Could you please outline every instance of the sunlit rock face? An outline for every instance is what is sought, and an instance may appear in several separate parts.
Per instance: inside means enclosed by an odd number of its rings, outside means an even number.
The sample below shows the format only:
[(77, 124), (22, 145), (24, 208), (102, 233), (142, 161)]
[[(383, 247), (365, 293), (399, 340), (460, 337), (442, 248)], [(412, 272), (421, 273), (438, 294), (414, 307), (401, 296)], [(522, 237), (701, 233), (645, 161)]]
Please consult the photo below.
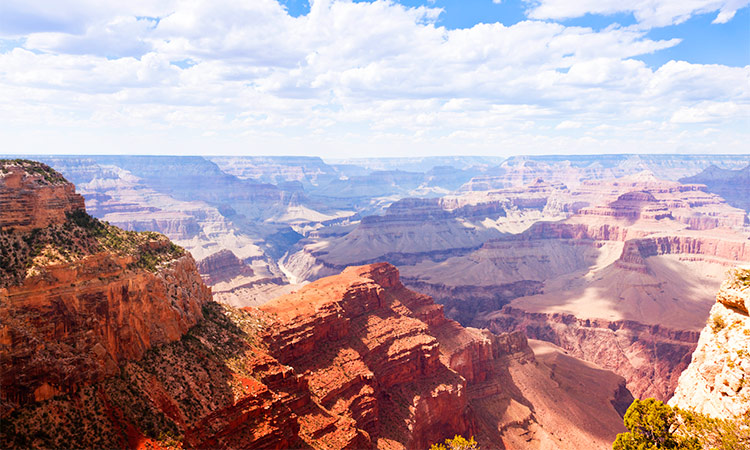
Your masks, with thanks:
[(27, 161), (16, 161), (2, 160), (0, 168), (0, 228), (11, 228), (21, 231), (26, 231), (36, 228), (43, 228), (48, 226), (65, 222), (67, 214), (84, 210), (84, 198), (76, 193), (74, 186), (66, 181), (60, 174), (44, 164)]
[(98, 222), (86, 214), (82, 198), (59, 173), (40, 163), (1, 161), (0, 166), (0, 201), (9, 203), (0, 208), (0, 245), (3, 261), (0, 277), (0, 320), (3, 416), (18, 406), (48, 399), (62, 393), (72, 393), (119, 371), (118, 365), (128, 360), (139, 359), (154, 346), (177, 340), (202, 318), (201, 307), (212, 298), (209, 289), (202, 283), (192, 257), (160, 235), (129, 233)]
[[(210, 302), (202, 306), (203, 319), (176, 342), (154, 348), (142, 358), (121, 363), (119, 374), (56, 397), (25, 405), (7, 419), (0, 433), (0, 442), (11, 447), (23, 442), (46, 447), (88, 446), (99, 447), (182, 446), (200, 448), (235, 447), (254, 448), (374, 448), (389, 449), (424, 448), (456, 433), (476, 436), (482, 446), (496, 448), (579, 448), (583, 445), (607, 446), (621, 429), (621, 415), (631, 398), (621, 377), (567, 355), (550, 344), (532, 342), (530, 347), (523, 333), (493, 334), (486, 330), (466, 328), (447, 318), (430, 297), (405, 289), (396, 268), (386, 263), (347, 268), (342, 274), (319, 280), (257, 308), (235, 309)], [(38, 393), (48, 393), (46, 385)]]
[(681, 375), (674, 395), (668, 403), (685, 409), (692, 409), (713, 417), (731, 419), (748, 414), (750, 410), (750, 318), (747, 313), (750, 308), (750, 269), (746, 267), (733, 270), (722, 284), (705, 327), (701, 332), (699, 341), (689, 366)]

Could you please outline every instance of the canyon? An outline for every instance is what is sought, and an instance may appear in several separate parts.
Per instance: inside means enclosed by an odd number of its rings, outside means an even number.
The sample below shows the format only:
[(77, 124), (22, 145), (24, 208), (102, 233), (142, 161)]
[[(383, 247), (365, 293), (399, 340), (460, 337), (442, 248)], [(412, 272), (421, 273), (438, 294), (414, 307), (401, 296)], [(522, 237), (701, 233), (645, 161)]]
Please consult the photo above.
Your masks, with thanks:
[[(85, 447), (138, 448), (425, 448), (455, 434), (474, 436), (483, 448), (609, 448), (633, 396), (669, 400), (726, 416), (699, 381), (713, 378), (723, 396), (740, 399), (728, 409), (742, 414), (745, 349), (742, 342), (743, 287), (736, 283), (717, 292), (728, 268), (750, 261), (750, 223), (740, 195), (728, 202), (726, 186), (742, 178), (750, 157), (613, 155), (609, 157), (436, 158), (424, 160), (323, 161), (318, 158), (250, 157), (43, 157), (81, 187), (80, 193), (59, 173), (44, 164), (4, 159), (0, 175), (0, 358), (3, 365), (0, 441), (6, 446), (60, 448), (75, 442)], [(707, 176), (735, 181), (700, 184)], [(715, 349), (738, 344), (728, 357)], [(704, 337), (710, 327), (720, 344)]]
[(345, 234), (311, 235), (295, 244), (295, 250), (283, 263), (298, 279), (309, 280), (334, 273), (349, 265), (384, 260), (399, 266), (405, 285), (428, 294), (444, 305), (449, 316), (467, 325), (489, 328), (495, 332), (522, 330), (531, 338), (552, 342), (579, 357), (617, 372), (628, 380), (628, 387), (635, 395), (666, 400), (672, 395), (681, 371), (686, 368), (724, 272), (734, 264), (750, 261), (750, 246), (747, 213), (728, 204), (704, 186), (658, 179), (648, 171), (613, 179), (579, 180), (575, 188), (537, 178), (530, 185), (483, 191), (471, 190), (430, 200), (406, 199), (393, 203), (383, 216), (364, 217), (358, 226)]
[[(444, 316), (442, 307), (428, 297), (405, 288), (394, 265), (383, 263), (347, 268), (340, 274), (317, 281), (257, 307), (236, 308), (213, 302), (191, 256), (157, 233), (124, 231), (89, 216), (79, 205), (72, 186), (46, 165), (22, 161), (4, 162), (0, 188), (5, 198), (15, 198), (48, 222), (42, 229), (2, 228), (2, 254), (12, 251), (20, 263), (5, 274), (0, 292), (0, 358), (3, 362), (1, 443), (5, 446), (55, 448), (74, 446), (120, 448), (226, 447), (267, 448), (422, 448), (457, 433), (476, 436), (479, 441), (497, 448), (536, 447), (578, 448), (582, 445), (606, 446), (621, 427), (621, 415), (632, 399), (621, 377), (579, 360), (550, 344), (531, 341), (519, 332), (497, 334), (462, 326)], [(254, 274), (228, 251), (200, 263), (228, 279)], [(65, 217), (52, 214), (58, 204), (39, 194), (52, 188), (62, 202), (73, 200)], [(15, 248), (14, 242), (26, 242), (28, 247)]]

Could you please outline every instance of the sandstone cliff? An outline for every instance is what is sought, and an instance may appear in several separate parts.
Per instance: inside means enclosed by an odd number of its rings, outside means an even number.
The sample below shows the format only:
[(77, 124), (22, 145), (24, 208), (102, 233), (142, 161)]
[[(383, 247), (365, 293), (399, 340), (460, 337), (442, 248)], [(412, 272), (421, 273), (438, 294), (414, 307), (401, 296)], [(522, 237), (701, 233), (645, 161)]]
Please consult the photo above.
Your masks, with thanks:
[(735, 268), (721, 287), (716, 298), (717, 302), (712, 308), (706, 327), (702, 330), (698, 344), (688, 368), (681, 374), (677, 388), (669, 404), (685, 409), (689, 409), (718, 418), (729, 419), (750, 414), (750, 318), (747, 313), (750, 308), (750, 268)]
[(63, 223), (70, 212), (85, 210), (83, 197), (75, 193), (73, 185), (69, 183), (58, 173), (45, 164), (22, 160), (0, 160), (0, 228), (14, 228), (18, 230), (30, 230), (34, 228), (43, 228), (49, 225)]
[(73, 393), (85, 386), (119, 372), (118, 365), (128, 360), (141, 358), (149, 348), (178, 339), (202, 318), (201, 306), (210, 300), (210, 292), (201, 280), (191, 256), (159, 234), (126, 232), (87, 216), (82, 198), (74, 192), (74, 187), (55, 171), (39, 163), (4, 160), (0, 164), (0, 198), (12, 206), (0, 208), (0, 308), (0, 347), (2, 416), (29, 402), (45, 400), (62, 393)]
[(72, 442), (85, 447), (183, 446), (190, 448), (344, 448), (421, 449), (455, 433), (476, 435), (485, 448), (606, 448), (622, 426), (620, 416), (631, 399), (622, 378), (566, 355), (549, 344), (535, 343), (536, 356), (521, 333), (495, 335), (485, 330), (467, 329), (448, 319), (430, 297), (407, 290), (401, 283), (396, 268), (385, 263), (346, 269), (342, 274), (322, 279), (258, 308), (235, 309), (211, 302), (203, 306), (204, 319), (177, 342), (155, 348), (139, 361), (127, 361), (118, 375), (72, 393), (22, 408), (6, 418), (0, 431), (0, 441), (7, 446), (66, 447)]

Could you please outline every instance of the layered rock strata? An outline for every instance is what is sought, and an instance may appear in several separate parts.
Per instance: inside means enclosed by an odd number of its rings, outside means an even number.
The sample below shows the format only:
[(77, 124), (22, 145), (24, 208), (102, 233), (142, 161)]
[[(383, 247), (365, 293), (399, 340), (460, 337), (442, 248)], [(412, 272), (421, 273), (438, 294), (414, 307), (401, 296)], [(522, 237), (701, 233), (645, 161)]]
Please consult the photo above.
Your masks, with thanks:
[[(486, 242), (476, 251), (438, 263), (422, 263), (403, 268), (405, 280), (410, 285), (430, 293), (447, 306), (450, 314), (464, 323), (500, 331), (523, 330), (532, 338), (554, 342), (577, 356), (617, 372), (627, 378), (629, 389), (638, 396), (653, 396), (665, 401), (671, 396), (679, 374), (687, 365), (723, 272), (739, 261), (750, 261), (750, 243), (746, 232), (736, 225), (736, 210), (720, 203), (714, 216), (702, 208), (718, 206), (715, 196), (705, 193), (702, 187), (658, 182), (644, 176), (639, 180), (611, 182), (611, 190), (628, 189), (606, 205), (580, 208), (578, 213), (563, 221), (536, 223), (523, 233), (505, 236)], [(525, 293), (513, 288), (523, 285), (535, 288)], [(721, 224), (735, 228), (714, 228)]]
[(119, 365), (125, 361), (139, 359), (152, 347), (180, 339), (187, 330), (201, 319), (201, 306), (210, 300), (210, 291), (202, 282), (191, 256), (172, 244), (163, 236), (153, 233), (129, 233), (100, 222), (86, 214), (81, 197), (75, 193), (74, 186), (47, 166), (29, 161), (2, 161), (0, 198), (9, 199), (15, 205), (29, 205), (23, 209), (23, 220), (18, 219), (20, 208), (0, 208), (0, 255), (3, 264), (0, 270), (0, 347), (2, 416), (23, 404), (45, 400), (63, 393), (74, 393), (83, 387), (119, 372)]
[(58, 173), (45, 164), (22, 160), (0, 160), (0, 228), (13, 228), (20, 231), (46, 227), (53, 224), (58, 224), (66, 221), (66, 215), (72, 212), (84, 210), (84, 201), (83, 197), (75, 193), (75, 188)]
[(253, 270), (238, 258), (234, 253), (227, 249), (223, 249), (199, 261), (197, 267), (203, 279), (207, 284), (211, 285), (231, 280), (239, 276), (249, 277), (254, 274)]
[(669, 402), (670, 405), (692, 410), (718, 418), (729, 419), (750, 415), (750, 318), (747, 313), (750, 308), (750, 267), (734, 269), (722, 285), (716, 297), (716, 303), (712, 308), (706, 326), (701, 332), (699, 341), (689, 366), (681, 375), (674, 395)]
[(78, 446), (107, 447), (270, 448), (379, 449), (424, 448), (456, 433), (476, 436), (485, 448), (606, 448), (621, 427), (621, 412), (630, 399), (622, 378), (593, 366), (587, 366), (547, 344), (535, 343), (539, 361), (521, 333), (496, 335), (485, 330), (467, 329), (448, 319), (430, 297), (409, 291), (401, 284), (397, 270), (388, 263), (349, 268), (340, 275), (323, 279), (258, 308), (234, 309), (211, 302), (203, 306), (203, 320), (178, 341), (147, 353), (141, 361), (126, 361), (118, 375), (72, 393), (22, 408), (4, 421), (0, 441), (7, 446), (66, 447), (73, 441)]

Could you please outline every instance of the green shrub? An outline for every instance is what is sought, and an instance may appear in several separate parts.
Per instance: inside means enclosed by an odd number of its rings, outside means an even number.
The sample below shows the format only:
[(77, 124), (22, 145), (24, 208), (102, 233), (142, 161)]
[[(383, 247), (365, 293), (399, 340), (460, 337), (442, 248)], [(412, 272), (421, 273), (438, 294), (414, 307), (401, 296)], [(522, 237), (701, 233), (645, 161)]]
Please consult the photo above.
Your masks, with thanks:
[(750, 448), (750, 415), (729, 420), (712, 418), (696, 412), (673, 408), (653, 398), (642, 400), (635, 400), (628, 409), (624, 418), (624, 423), (629, 432), (619, 434), (613, 445), (613, 450), (657, 450), (664, 449), (687, 450), (713, 449), (720, 450), (729, 450)]

